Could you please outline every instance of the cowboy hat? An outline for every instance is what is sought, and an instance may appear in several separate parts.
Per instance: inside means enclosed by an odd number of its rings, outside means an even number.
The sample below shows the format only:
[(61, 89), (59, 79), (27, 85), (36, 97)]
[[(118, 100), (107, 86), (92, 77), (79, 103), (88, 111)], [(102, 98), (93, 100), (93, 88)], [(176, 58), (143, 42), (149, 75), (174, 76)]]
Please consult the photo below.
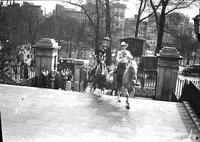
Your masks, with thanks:
[(122, 41), (120, 45), (121, 46), (127, 46), (126, 42)]
[(100, 48), (97, 52), (97, 54), (101, 52), (103, 55), (105, 52), (105, 51), (101, 49)]

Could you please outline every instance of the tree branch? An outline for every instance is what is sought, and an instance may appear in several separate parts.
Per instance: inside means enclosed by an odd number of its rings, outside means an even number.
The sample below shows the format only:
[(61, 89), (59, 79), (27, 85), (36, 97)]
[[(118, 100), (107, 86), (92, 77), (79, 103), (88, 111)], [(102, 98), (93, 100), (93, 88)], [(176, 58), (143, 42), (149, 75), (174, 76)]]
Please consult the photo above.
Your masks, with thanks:
[[(192, 5), (196, 0), (193, 0), (188, 3), (186, 3), (185, 0), (181, 0), (183, 1), (179, 1), (177, 4), (173, 4), (176, 6), (175, 7), (165, 13), (166, 15), (174, 11), (175, 10), (186, 8)], [(187, 5), (184, 6), (183, 4), (185, 3)]]
[(164, 29), (164, 33), (165, 32), (171, 35), (176, 38), (178, 36), (172, 33), (166, 29)]
[(100, 0), (99, 1), (100, 5), (102, 6), (105, 11), (106, 9), (106, 7), (104, 3)]

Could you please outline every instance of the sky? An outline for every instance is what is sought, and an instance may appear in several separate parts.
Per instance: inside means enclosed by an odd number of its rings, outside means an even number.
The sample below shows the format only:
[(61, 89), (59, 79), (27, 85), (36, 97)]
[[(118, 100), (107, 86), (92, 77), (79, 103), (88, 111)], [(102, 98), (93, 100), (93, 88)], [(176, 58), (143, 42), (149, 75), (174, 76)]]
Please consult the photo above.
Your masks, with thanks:
[[(56, 4), (59, 4), (69, 8), (73, 8), (80, 9), (77, 7), (75, 7), (69, 4), (67, 4), (63, 2), (60, 2), (63, 0), (14, 0), (18, 3), (23, 3), (23, 1), (31, 2), (35, 4), (33, 5), (41, 5), (43, 12), (46, 11), (46, 14), (53, 11), (55, 8)], [(130, 2), (122, 2), (127, 5), (126, 15), (125, 13), (126, 18), (134, 17), (135, 14), (137, 14), (137, 6), (136, 2), (138, 1), (135, 0), (126, 0)], [(188, 15), (190, 18), (191, 21), (193, 17), (194, 18), (198, 13), (199, 15), (199, 9), (197, 7), (193, 7), (193, 8), (181, 10), (180, 13), (181, 11), (184, 15)], [(75, 2), (78, 1), (83, 1), (81, 0), (71, 0), (72, 2), (75, 1)], [(199, 6), (200, 8), (200, 3)], [(82, 0), (84, 1), (86, 0)]]

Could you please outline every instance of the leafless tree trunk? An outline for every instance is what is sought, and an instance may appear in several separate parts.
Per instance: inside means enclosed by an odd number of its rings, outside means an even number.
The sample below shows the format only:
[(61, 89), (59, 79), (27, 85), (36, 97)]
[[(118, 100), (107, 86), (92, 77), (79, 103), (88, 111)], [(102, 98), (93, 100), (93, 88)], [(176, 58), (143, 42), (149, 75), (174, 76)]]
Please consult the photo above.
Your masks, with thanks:
[(159, 52), (162, 48), (162, 42), (164, 33), (165, 23), (165, 15), (166, 17), (165, 12), (166, 8), (169, 2), (169, 0), (166, 0), (161, 3), (162, 4), (162, 8), (158, 24), (159, 29), (158, 27), (157, 45), (156, 50), (155, 49), (155, 54)]
[[(150, 0), (140, 0), (140, 3), (138, 11), (136, 23), (135, 30), (135, 37), (138, 37), (139, 27), (140, 23), (154, 14), (154, 11), (151, 12), (147, 15), (141, 18), (142, 14), (144, 13), (146, 8), (148, 7), (147, 2)], [(155, 10), (156, 11), (158, 7), (156, 7)]]
[[(157, 44), (156, 48), (155, 55), (162, 49), (162, 42), (164, 33), (165, 25), (165, 19), (166, 15), (176, 10), (182, 9), (190, 7), (193, 3), (198, 2), (198, 0), (167, 0), (160, 0), (158, 5), (156, 2), (152, 0), (150, 0), (150, 4), (154, 13), (156, 21), (157, 27), (157, 32), (158, 30), (157, 37)], [(159, 17), (158, 19), (157, 11), (158, 8), (161, 12)]]
[(110, 7), (109, 0), (105, 0), (105, 4), (106, 8), (105, 10), (106, 16), (106, 33), (109, 37), (110, 39), (111, 37), (111, 32), (110, 28), (111, 22), (110, 11)]
[(99, 0), (96, 0), (96, 25), (95, 32), (96, 30), (95, 34), (96, 32), (95, 37), (95, 54), (99, 49)]
[[(110, 5), (109, 0), (106, 0), (105, 2), (106, 10), (105, 8), (106, 18), (106, 36), (108, 36), (111, 40), (111, 26), (110, 28), (111, 24), (110, 9)], [(111, 65), (112, 60), (111, 45), (107, 48), (106, 52), (107, 56), (106, 54), (107, 58), (106, 59), (106, 64), (109, 65)]]
[(82, 9), (85, 13), (88, 19), (94, 30), (95, 34), (95, 53), (99, 48), (99, 23), (100, 19), (99, 14), (99, 0), (96, 0), (96, 7), (95, 5), (96, 9), (95, 7), (96, 13), (96, 23), (93, 22), (92, 18), (89, 13), (88, 13), (86, 8), (82, 5), (74, 2), (71, 2), (71, 0), (62, 0), (62, 2), (68, 3), (72, 5), (78, 6), (78, 7), (82, 8)]

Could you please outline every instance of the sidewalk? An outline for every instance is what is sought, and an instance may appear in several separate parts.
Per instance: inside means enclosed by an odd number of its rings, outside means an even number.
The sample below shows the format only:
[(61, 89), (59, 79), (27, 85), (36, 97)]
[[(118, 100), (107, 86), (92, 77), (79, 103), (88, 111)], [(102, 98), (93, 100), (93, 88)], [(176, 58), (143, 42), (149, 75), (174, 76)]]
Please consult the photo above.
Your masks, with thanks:
[(0, 84), (0, 98), (2, 121), (3, 136), (4, 142), (16, 141), (17, 142), (65, 142), (127, 142), (172, 142), (185, 140), (189, 135), (191, 129), (195, 129), (195, 126), (183, 104), (181, 103), (164, 102), (145, 99), (130, 99), (130, 105), (131, 109), (127, 110), (125, 107), (125, 98), (123, 98), (121, 103), (117, 103), (117, 97), (105, 95), (101, 97), (92, 94), (48, 89), (26, 87), (6, 85)]

